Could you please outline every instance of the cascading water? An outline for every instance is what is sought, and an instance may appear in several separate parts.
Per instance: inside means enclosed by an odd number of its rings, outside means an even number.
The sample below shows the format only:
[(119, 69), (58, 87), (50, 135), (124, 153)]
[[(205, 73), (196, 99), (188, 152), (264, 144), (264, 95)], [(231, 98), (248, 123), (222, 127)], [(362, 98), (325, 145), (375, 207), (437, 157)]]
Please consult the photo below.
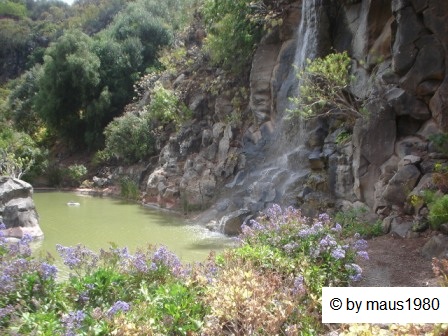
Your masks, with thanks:
[(296, 190), (309, 172), (308, 161), (309, 151), (305, 145), (305, 131), (301, 122), (293, 121), (288, 117), (287, 110), (292, 108), (288, 98), (297, 94), (299, 83), (296, 74), (298, 69), (304, 66), (307, 58), (312, 59), (321, 54), (320, 35), (321, 16), (324, 15), (323, 0), (303, 0), (302, 5), (301, 18), (295, 35), (296, 47), (293, 64), (290, 68), (288, 75), (276, 93), (277, 101), (276, 111), (271, 111), (271, 116), (277, 115), (273, 122), (276, 126), (272, 133), (261, 141), (255, 144), (249, 142), (244, 144), (243, 151), (246, 158), (246, 168), (238, 173), (232, 182), (227, 184), (221, 198), (211, 210), (204, 214), (205, 221), (215, 218), (221, 218), (215, 229), (228, 233), (233, 231), (224, 227), (233, 219), (237, 222), (249, 218), (272, 203), (294, 203), (288, 194), (288, 190)]

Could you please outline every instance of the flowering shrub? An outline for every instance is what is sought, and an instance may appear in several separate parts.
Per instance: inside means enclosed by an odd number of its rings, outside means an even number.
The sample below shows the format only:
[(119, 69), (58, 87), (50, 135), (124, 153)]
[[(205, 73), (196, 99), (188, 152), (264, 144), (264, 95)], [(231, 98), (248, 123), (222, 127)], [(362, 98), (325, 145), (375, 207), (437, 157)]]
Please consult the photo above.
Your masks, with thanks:
[[(240, 246), (218, 255), (211, 254), (205, 262), (191, 265), (182, 265), (178, 257), (163, 246), (144, 248), (132, 253), (125, 247), (114, 246), (96, 253), (81, 245), (71, 247), (57, 246), (57, 251), (71, 272), (68, 278), (56, 281), (57, 269), (47, 260), (39, 260), (31, 257), (28, 236), (15, 243), (7, 242), (0, 229), (0, 334), (11, 335), (182, 335), (305, 335), (323, 334), (328, 331), (321, 323), (321, 290), (323, 286), (344, 286), (360, 279), (362, 270), (356, 263), (356, 258), (367, 258), (367, 243), (357, 235), (348, 239), (340, 226), (324, 214), (314, 219), (304, 217), (295, 209), (275, 206), (266, 211), (264, 217), (244, 227)], [(360, 330), (367, 335), (376, 334), (374, 326), (341, 326), (341, 331), (350, 336)], [(434, 271), (445, 278), (448, 268), (445, 261), (434, 260)], [(446, 330), (446, 326), (434, 326), (433, 331)], [(419, 326), (408, 326), (408, 331), (421, 330)], [(391, 327), (389, 332), (406, 333)]]

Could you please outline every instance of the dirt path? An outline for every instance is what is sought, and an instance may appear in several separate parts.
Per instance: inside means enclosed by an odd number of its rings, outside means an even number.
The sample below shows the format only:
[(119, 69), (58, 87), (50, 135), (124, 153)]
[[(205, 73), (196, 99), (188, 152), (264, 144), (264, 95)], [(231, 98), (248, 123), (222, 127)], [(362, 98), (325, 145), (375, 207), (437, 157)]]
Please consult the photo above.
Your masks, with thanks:
[(437, 280), (432, 271), (431, 261), (422, 257), (420, 253), (421, 249), (429, 237), (410, 238), (410, 239), (395, 238), (390, 235), (386, 235), (368, 240), (369, 248), (368, 246), (369, 260), (358, 262), (363, 269), (363, 279), (354, 286), (377, 287), (412, 287), (437, 286)]

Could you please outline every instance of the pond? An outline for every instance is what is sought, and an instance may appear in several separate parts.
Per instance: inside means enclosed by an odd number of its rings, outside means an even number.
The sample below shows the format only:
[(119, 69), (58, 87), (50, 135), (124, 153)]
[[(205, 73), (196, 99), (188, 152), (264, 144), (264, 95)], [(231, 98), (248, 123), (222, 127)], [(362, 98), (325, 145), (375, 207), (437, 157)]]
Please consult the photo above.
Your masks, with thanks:
[[(35, 192), (33, 197), (39, 216), (39, 222), (45, 237), (43, 241), (36, 243), (35, 254), (46, 254), (47, 252), (56, 257), (56, 243), (65, 246), (74, 246), (80, 243), (96, 252), (101, 248), (107, 249), (112, 241), (120, 247), (128, 247), (133, 253), (137, 247), (144, 247), (150, 244), (166, 246), (184, 262), (202, 261), (207, 257), (211, 250), (219, 251), (233, 244), (233, 240), (221, 234), (210, 231), (202, 226), (187, 223), (182, 217), (160, 210), (148, 208), (137, 204), (116, 199), (87, 196), (75, 193), (55, 192)], [(68, 205), (71, 202), (75, 204)]]

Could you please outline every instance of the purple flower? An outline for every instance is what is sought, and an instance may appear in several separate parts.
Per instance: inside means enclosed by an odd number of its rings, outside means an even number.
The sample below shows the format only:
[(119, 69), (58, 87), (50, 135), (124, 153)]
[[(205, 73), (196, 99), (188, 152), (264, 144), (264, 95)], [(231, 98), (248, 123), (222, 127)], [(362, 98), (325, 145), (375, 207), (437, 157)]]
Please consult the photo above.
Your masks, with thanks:
[(40, 266), (41, 273), (44, 280), (53, 279), (55, 278), (58, 271), (58, 270), (56, 267), (56, 266), (49, 264), (45, 262), (42, 262)]
[(357, 239), (353, 244), (353, 248), (357, 251), (366, 250), (368, 246), (368, 244), (366, 240), (362, 239)]
[(347, 270), (353, 274), (349, 275), (349, 279), (353, 281), (358, 281), (361, 279), (362, 269), (359, 265), (353, 263), (351, 264), (346, 264), (345, 266), (346, 270)]
[(304, 277), (301, 275), (298, 276), (294, 278), (293, 287), (292, 291), (293, 295), (295, 295), (303, 293), (305, 290), (303, 282), (304, 282)]
[(298, 236), (302, 238), (305, 238), (315, 233), (314, 232), (314, 231), (309, 228), (305, 228), (307, 229), (302, 229), (298, 232)]
[(369, 257), (367, 251), (357, 251), (357, 255), (361, 257), (366, 260), (369, 260)]
[(283, 246), (283, 249), (289, 254), (295, 250), (299, 245), (297, 242), (293, 242), (289, 243)]
[(249, 222), (251, 225), (251, 229), (255, 231), (259, 231), (264, 230), (264, 226), (260, 224), (260, 223), (255, 220), (250, 220), (250, 222)]
[(83, 267), (91, 268), (95, 267), (98, 261), (98, 257), (95, 253), (83, 246), (79, 244), (74, 247), (65, 247), (57, 243), (56, 247), (57, 251), (63, 259), (65, 265), (71, 269), (75, 269)]
[(82, 311), (80, 310), (74, 312), (70, 312), (62, 317), (61, 321), (64, 326), (65, 331), (64, 335), (67, 336), (73, 336), (77, 335), (76, 331), (80, 328), (82, 327), (82, 323), (87, 315)]
[(345, 257), (345, 250), (338, 246), (338, 247), (333, 250), (332, 249), (331, 256), (337, 260), (342, 259)]
[(325, 222), (330, 220), (330, 218), (328, 214), (326, 213), (321, 213), (323, 214), (319, 214), (318, 218), (320, 222), (321, 221)]
[(7, 305), (6, 307), (2, 308), (0, 308), (0, 320), (4, 317), (9, 315), (13, 313), (15, 309), (12, 305)]
[(325, 237), (321, 239), (319, 245), (322, 247), (327, 247), (336, 246), (337, 244), (337, 243), (332, 236), (328, 235), (325, 236)]
[(148, 270), (146, 255), (142, 253), (138, 252), (133, 256), (132, 260), (132, 264), (137, 271), (142, 273), (146, 273)]
[(336, 232), (340, 232), (342, 231), (342, 227), (338, 222), (337, 224), (336, 222), (335, 227), (331, 228), (332, 231)]
[[(178, 257), (173, 253), (168, 250), (165, 246), (160, 246), (154, 253), (153, 258), (153, 262), (157, 264), (156, 265), (160, 264), (164, 265), (169, 268), (172, 273), (173, 274), (177, 276), (182, 274), (182, 266), (180, 261)], [(151, 265), (152, 269), (153, 265)]]
[(127, 303), (123, 301), (116, 301), (113, 306), (107, 311), (107, 315), (110, 317), (111, 317), (117, 313), (120, 312), (125, 312), (129, 311), (130, 307), (131, 306)]

